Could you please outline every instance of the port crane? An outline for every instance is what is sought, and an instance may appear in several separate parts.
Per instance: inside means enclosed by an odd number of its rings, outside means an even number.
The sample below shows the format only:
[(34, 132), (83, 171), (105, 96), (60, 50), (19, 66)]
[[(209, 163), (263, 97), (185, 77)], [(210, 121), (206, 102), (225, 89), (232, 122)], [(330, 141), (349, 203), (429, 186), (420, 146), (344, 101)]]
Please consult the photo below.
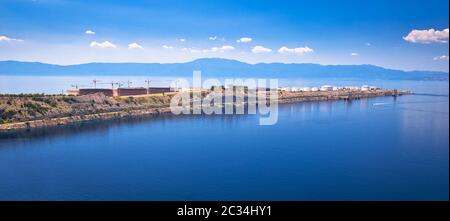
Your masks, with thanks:
[(132, 82), (128, 80), (129, 81), (123, 82), (118, 82), (114, 84), (116, 84), (120, 87), (124, 85), (125, 84), (127, 84), (127, 87), (130, 87), (133, 82)]
[[(133, 82), (129, 80), (122, 82), (117, 82), (113, 81), (109, 82), (101, 82), (101, 81), (97, 79), (94, 79), (93, 78), (91, 86), (93, 83), (94, 88), (97, 88), (98, 85), (111, 85), (112, 90), (113, 89), (116, 87), (118, 88), (124, 86), (122, 85), (127, 85), (128, 88), (130, 88), (133, 83)], [(81, 85), (77, 83), (73, 84), (70, 86), (78, 90), (81, 87), (89, 87), (89, 85)], [(150, 88), (150, 83), (154, 83), (155, 81), (151, 80), (150, 79), (146, 79), (145, 82), (147, 84), (147, 88)], [(163, 80), (161, 81), (156, 81), (156, 82), (170, 82), (170, 80)], [(175, 81), (176, 85), (178, 86), (178, 81)]]
[[(111, 81), (112, 82), (100, 82), (100, 80), (95, 79), (93, 80), (92, 81), (94, 85), (94, 88), (98, 87), (97, 86), (97, 84), (104, 84), (111, 85), (111, 89), (114, 89), (114, 86), (117, 85), (117, 87), (121, 87), (123, 84), (123, 83)], [(128, 87), (131, 83), (130, 80), (129, 82), (128, 80)]]
[(95, 89), (96, 87), (96, 86), (99, 81), (99, 80), (94, 79), (93, 81), (94, 87)]
[(122, 83), (111, 81), (112, 82), (107, 82), (97, 83), (100, 84), (106, 84), (111, 85), (111, 89), (114, 89), (114, 85), (117, 85), (118, 87), (122, 86)]
[(88, 85), (73, 84), (72, 84), (71, 87), (76, 88), (74, 89), (79, 89), (79, 87), (88, 87)]

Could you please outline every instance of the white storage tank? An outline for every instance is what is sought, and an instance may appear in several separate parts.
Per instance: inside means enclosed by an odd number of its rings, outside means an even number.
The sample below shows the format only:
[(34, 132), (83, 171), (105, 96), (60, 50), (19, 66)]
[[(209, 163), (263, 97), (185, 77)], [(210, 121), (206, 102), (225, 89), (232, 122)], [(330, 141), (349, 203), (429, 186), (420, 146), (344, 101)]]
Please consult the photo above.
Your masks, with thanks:
[(359, 90), (362, 88), (355, 86), (345, 86), (344, 88), (347, 90)]
[(332, 91), (333, 90), (333, 86), (328, 85), (324, 85), (319, 89), (322, 91)]

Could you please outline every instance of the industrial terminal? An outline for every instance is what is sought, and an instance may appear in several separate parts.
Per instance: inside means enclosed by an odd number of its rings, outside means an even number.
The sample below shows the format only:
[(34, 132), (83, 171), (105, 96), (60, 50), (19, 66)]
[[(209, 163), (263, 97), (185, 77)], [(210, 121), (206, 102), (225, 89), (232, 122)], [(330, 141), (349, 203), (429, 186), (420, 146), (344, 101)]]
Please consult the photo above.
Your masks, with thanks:
[[(162, 87), (150, 87), (149, 80), (144, 81), (149, 85), (146, 87), (130, 87), (131, 82), (127, 81), (128, 87), (122, 87), (123, 83), (113, 82), (103, 83), (96, 80), (92, 80), (94, 87), (89, 87), (79, 88), (79, 85), (71, 85), (76, 89), (70, 89), (65, 91), (65, 95), (74, 95), (74, 96), (91, 94), (102, 93), (106, 96), (112, 97), (129, 96), (134, 96), (156, 94), (162, 94), (172, 92), (176, 92), (180, 91), (185, 92), (195, 90), (197, 89), (192, 88), (184, 88)], [(325, 85), (318, 87), (282, 87), (278, 88), (278, 92), (312, 92), (329, 91), (327, 92), (336, 91), (372, 91), (381, 90), (380, 87), (366, 85), (358, 86), (348, 86), (340, 87), (329, 85)], [(243, 89), (243, 91), (248, 91), (248, 86), (225, 85), (227, 86), (220, 85), (218, 86), (213, 86), (207, 89), (199, 89), (203, 91), (203, 90), (213, 90), (218, 88), (222, 90), (229, 88), (233, 88), (234, 92), (238, 90)], [(111, 85), (111, 88), (96, 88), (100, 84), (106, 84)], [(258, 88), (256, 91), (264, 90), (265, 91), (269, 91), (269, 89)], [(113, 87), (117, 84), (117, 88)]]
[[(150, 87), (149, 85), (150, 81), (148, 80), (144, 81), (148, 84), (148, 87), (130, 87), (131, 82), (127, 81), (128, 87), (122, 87), (123, 83), (115, 82), (102, 83), (97, 80), (92, 80), (94, 87), (89, 87), (79, 88), (80, 86), (76, 84), (71, 86), (76, 89), (70, 89), (65, 91), (65, 95), (74, 95), (74, 96), (91, 94), (102, 93), (106, 96), (112, 97), (125, 96), (135, 96), (151, 94), (162, 94), (175, 91), (175, 88), (165, 87)], [(96, 88), (100, 84), (104, 84), (111, 85), (111, 88)], [(117, 89), (113, 87), (117, 85)]]

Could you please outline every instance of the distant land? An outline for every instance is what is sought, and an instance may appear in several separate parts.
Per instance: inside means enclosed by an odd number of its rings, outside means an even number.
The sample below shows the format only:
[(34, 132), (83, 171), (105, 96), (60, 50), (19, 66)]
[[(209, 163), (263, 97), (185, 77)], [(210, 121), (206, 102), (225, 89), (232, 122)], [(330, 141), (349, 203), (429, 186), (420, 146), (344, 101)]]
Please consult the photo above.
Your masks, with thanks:
[(131, 76), (175, 76), (185, 77), (192, 76), (192, 71), (197, 70), (202, 70), (202, 76), (213, 77), (243, 77), (288, 78), (292, 77), (307, 78), (346, 78), (369, 79), (413, 80), (449, 80), (449, 74), (444, 72), (432, 71), (407, 71), (388, 69), (382, 67), (371, 65), (325, 65), (305, 63), (294, 64), (276, 63), (266, 63), (250, 64), (234, 60), (215, 58), (202, 58), (190, 62), (182, 63), (92, 63), (73, 65), (58, 65), (35, 62), (7, 61), (0, 61), (0, 75), (30, 75), (37, 76), (52, 75), (65, 76), (69, 75), (92, 76), (128, 75)]

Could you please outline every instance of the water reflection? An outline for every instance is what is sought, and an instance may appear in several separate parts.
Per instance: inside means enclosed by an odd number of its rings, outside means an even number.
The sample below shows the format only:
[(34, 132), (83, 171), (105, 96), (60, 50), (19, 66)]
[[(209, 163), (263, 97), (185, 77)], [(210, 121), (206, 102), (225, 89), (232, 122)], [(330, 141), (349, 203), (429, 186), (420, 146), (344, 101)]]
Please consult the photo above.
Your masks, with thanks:
[(219, 121), (223, 122), (225, 124), (218, 124), (218, 126), (226, 127), (227, 124), (235, 124), (240, 123), (241, 119), (250, 117), (255, 118), (255, 122), (257, 123), (257, 116), (239, 115), (182, 115), (174, 115), (170, 113), (162, 114), (158, 116), (140, 116), (128, 118), (124, 118), (105, 120), (98, 120), (82, 122), (65, 125), (61, 125), (52, 127), (48, 127), (33, 129), (27, 129), (3, 132), (0, 133), (0, 142), (3, 140), (20, 139), (24, 141), (33, 138), (33, 139), (42, 138), (50, 139), (53, 137), (60, 137), (58, 136), (67, 137), (74, 136), (78, 134), (86, 134), (99, 135), (106, 134), (110, 129), (118, 127), (127, 127), (132, 128), (137, 125), (142, 124), (154, 124), (163, 125), (168, 122), (177, 121), (189, 120), (193, 118), (197, 119), (206, 124)]
[(23, 199), (28, 200), (257, 200), (448, 200), (448, 135), (449, 129), (448, 98), (438, 97), (409, 95), (396, 98), (384, 97), (355, 100), (350, 102), (340, 101), (281, 104), (278, 124), (271, 126), (258, 126), (258, 115), (189, 115), (126, 119), (90, 123), (22, 132), (18, 134), (2, 134), (0, 140), (0, 199), (7, 200)]

